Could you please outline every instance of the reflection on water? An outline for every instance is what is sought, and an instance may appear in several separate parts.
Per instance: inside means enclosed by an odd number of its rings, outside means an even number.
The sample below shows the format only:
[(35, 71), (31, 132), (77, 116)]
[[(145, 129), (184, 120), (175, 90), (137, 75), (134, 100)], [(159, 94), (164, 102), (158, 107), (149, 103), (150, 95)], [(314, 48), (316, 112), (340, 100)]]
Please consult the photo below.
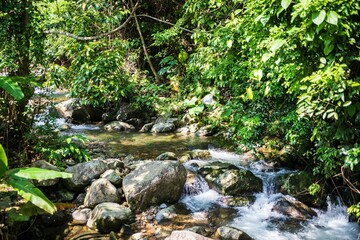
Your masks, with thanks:
[(94, 130), (90, 131), (82, 131), (89, 140), (94, 141), (102, 142), (109, 146), (110, 150), (113, 154), (132, 154), (135, 158), (152, 159), (164, 152), (174, 152), (179, 157), (186, 153), (188, 151), (195, 149), (207, 149), (211, 146), (224, 146), (224, 142), (220, 139), (217, 139), (213, 137), (201, 137), (190, 135), (185, 135), (173, 133), (163, 134), (141, 133), (111, 132), (107, 132), (99, 130)]

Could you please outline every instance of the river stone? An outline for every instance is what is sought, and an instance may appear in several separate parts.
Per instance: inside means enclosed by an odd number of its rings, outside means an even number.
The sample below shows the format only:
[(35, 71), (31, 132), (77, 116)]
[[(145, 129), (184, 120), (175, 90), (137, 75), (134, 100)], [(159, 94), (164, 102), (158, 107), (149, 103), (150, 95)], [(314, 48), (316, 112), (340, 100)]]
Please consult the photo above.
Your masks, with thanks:
[(108, 169), (123, 169), (125, 164), (124, 163), (122, 160), (114, 158), (109, 158), (108, 159), (104, 159), (100, 160), (102, 161), (106, 164)]
[(134, 221), (134, 217), (132, 212), (129, 208), (120, 205), (116, 203), (109, 202), (105, 202), (97, 205), (91, 213), (86, 225), (90, 228), (95, 229), (102, 233), (108, 233), (112, 231), (119, 231), (124, 224), (128, 224)]
[(115, 186), (111, 184), (109, 180), (103, 178), (99, 178), (101, 179), (96, 180), (92, 183), (90, 187), (87, 191), (84, 202), (84, 206), (87, 207), (93, 208), (94, 207), (98, 204), (105, 202), (113, 202), (118, 203), (121, 201), (121, 197)]
[(150, 132), (150, 131), (152, 128), (154, 124), (155, 123), (147, 123), (146, 125), (145, 123), (139, 131), (140, 132)]
[(72, 116), (73, 108), (73, 104), (74, 104), (79, 100), (77, 99), (70, 99), (56, 104), (55, 107), (55, 108), (57, 112), (58, 117), (61, 118), (70, 119)]
[(172, 152), (165, 152), (161, 154), (155, 158), (156, 161), (169, 160), (177, 160), (176, 154)]
[(109, 123), (104, 126), (104, 129), (107, 131), (131, 131), (135, 130), (135, 128), (134, 126), (124, 122), (118, 121), (114, 121), (110, 123)]
[(141, 165), (133, 171), (128, 174), (123, 180), (123, 190), (126, 198), (131, 207), (139, 211), (143, 210), (152, 205), (159, 205), (163, 203), (174, 203), (178, 201), (181, 196), (184, 184), (186, 180), (186, 168), (178, 162), (174, 161), (153, 161)]
[(163, 122), (154, 124), (152, 128), (151, 127), (151, 132), (154, 133), (165, 133), (172, 132), (174, 131), (176, 127), (173, 123), (169, 122), (161, 123)]
[(165, 238), (165, 240), (211, 240), (211, 238), (208, 238), (196, 233), (186, 230), (180, 230), (176, 231), (173, 231), (169, 237)]
[[(44, 160), (40, 160), (35, 162), (32, 164), (32, 167), (35, 167), (43, 169), (51, 170), (56, 171), (60, 171), (57, 167), (51, 164)], [(55, 178), (53, 179), (41, 180), (37, 181), (39, 180), (34, 181), (34, 183), (36, 186), (40, 186), (47, 187), (56, 185), (59, 181), (59, 178)]]
[(208, 160), (211, 159), (211, 155), (210, 151), (206, 150), (197, 149), (190, 152), (190, 154), (192, 159), (204, 160)]
[(80, 163), (74, 166), (68, 167), (65, 171), (65, 172), (72, 173), (72, 178), (66, 179), (63, 180), (66, 187), (71, 190), (77, 191), (81, 191), (94, 179), (98, 178), (101, 174), (107, 170), (107, 167), (105, 163), (99, 160), (94, 160), (88, 162)]
[(177, 206), (174, 205), (164, 208), (157, 212), (155, 218), (158, 223), (163, 222), (161, 221), (169, 220), (176, 217), (177, 216), (176, 211), (176, 207)]
[(81, 209), (78, 209), (73, 212), (72, 215), (73, 220), (73, 224), (86, 224), (90, 216), (91, 210), (90, 208), (85, 208)]
[(108, 170), (107, 170), (99, 177), (106, 179), (112, 183), (113, 185), (117, 186), (121, 186), (122, 182), (122, 176), (118, 169), (110, 169)]
[(223, 226), (219, 228), (218, 228), (216, 232), (216, 234), (220, 239), (233, 240), (254, 240), (250, 236), (241, 230), (238, 229), (234, 227), (227, 226)]
[(214, 97), (212, 93), (210, 93), (206, 95), (201, 99), (201, 103), (205, 105), (213, 105), (217, 102), (214, 99)]
[(289, 197), (283, 197), (279, 199), (278, 199), (274, 205), (271, 211), (275, 211), (289, 217), (300, 220), (304, 220), (317, 216), (317, 213), (305, 204)]
[(204, 176), (209, 185), (225, 195), (230, 195), (235, 196), (245, 194), (251, 194), (262, 191), (262, 180), (254, 175), (251, 171), (237, 168), (236, 166), (229, 163), (218, 162), (214, 162), (199, 169), (199, 173)]
[(326, 201), (326, 197), (323, 191), (319, 193), (314, 196), (308, 192), (308, 188), (314, 181), (312, 176), (309, 172), (303, 171), (298, 171), (300, 172), (291, 173), (284, 175), (279, 176), (277, 179), (277, 187), (279, 192), (290, 195), (310, 206), (319, 207), (323, 206)]

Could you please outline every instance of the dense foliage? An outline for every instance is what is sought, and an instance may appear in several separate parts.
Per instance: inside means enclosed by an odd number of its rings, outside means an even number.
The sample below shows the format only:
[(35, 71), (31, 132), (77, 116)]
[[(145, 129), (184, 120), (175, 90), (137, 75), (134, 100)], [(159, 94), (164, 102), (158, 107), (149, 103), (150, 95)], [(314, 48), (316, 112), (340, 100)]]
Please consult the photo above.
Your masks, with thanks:
[[(240, 0), (134, 1), (86, 0), (20, 1), (3, 1), (0, 16), (1, 24), (0, 41), (2, 61), (0, 67), (9, 77), (38, 75), (27, 80), (26, 101), (31, 95), (31, 82), (42, 83), (44, 77), (48, 86), (67, 87), (74, 97), (82, 98), (83, 103), (110, 109), (123, 101), (130, 102), (150, 113), (182, 115), (187, 113), (201, 122), (228, 130), (234, 142), (247, 148), (262, 146), (291, 154), (290, 165), (306, 167), (326, 183), (331, 183), (330, 189), (335, 189), (341, 194), (347, 193), (348, 203), (357, 203), (359, 199), (359, 180), (360, 75), (359, 35), (360, 31), (360, 3), (356, 1), (334, 0)], [(1, 122), (15, 126), (21, 126), (5, 114), (12, 106), (5, 104), (1, 107)], [(213, 94), (217, 103), (213, 106), (206, 106), (199, 100), (208, 93)], [(25, 104), (19, 104), (15, 112), (20, 115), (26, 111)], [(0, 99), (4, 104), (12, 96), (2, 94)], [(29, 22), (19, 21), (25, 11)], [(319, 190), (318, 184), (309, 189), (314, 192)], [(357, 205), (353, 205), (353, 212), (359, 211)]]

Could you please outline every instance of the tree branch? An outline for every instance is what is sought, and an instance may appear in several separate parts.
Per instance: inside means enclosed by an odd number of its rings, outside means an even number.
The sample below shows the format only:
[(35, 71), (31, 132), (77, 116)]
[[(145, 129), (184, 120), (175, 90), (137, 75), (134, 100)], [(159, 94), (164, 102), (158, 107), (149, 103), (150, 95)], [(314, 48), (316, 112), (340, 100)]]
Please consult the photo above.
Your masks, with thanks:
[[(146, 17), (160, 22), (163, 23), (173, 26), (177, 25), (175, 24), (173, 24), (173, 23), (162, 20), (149, 15), (144, 14), (140, 14), (136, 16), (139, 17)], [(179, 27), (179, 29), (186, 31), (190, 33), (193, 33), (193, 31), (182, 27)]]

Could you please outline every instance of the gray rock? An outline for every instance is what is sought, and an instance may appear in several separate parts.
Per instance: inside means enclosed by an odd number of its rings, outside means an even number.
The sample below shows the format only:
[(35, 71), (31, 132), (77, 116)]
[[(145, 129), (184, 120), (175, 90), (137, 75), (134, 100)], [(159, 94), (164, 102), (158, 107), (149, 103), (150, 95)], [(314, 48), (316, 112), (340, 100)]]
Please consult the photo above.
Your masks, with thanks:
[(305, 204), (289, 197), (283, 197), (279, 199), (278, 199), (274, 206), (273, 205), (272, 211), (275, 211), (280, 213), (286, 216), (288, 216), (292, 218), (300, 220), (304, 220), (317, 216), (316, 212), (309, 207)]
[(172, 206), (164, 208), (157, 212), (157, 213), (155, 217), (156, 221), (159, 223), (165, 220), (169, 220), (176, 217), (177, 216), (176, 211), (176, 207), (177, 206), (173, 205)]
[(214, 105), (216, 102), (213, 97), (214, 97), (213, 94), (210, 93), (210, 94), (205, 95), (201, 100), (202, 104), (207, 105)]
[(158, 123), (154, 124), (152, 128), (151, 127), (151, 132), (154, 133), (164, 133), (173, 132), (176, 128), (176, 127), (173, 123), (169, 123), (165, 122), (167, 123)]
[[(32, 164), (32, 167), (35, 167), (43, 169), (51, 170), (56, 171), (60, 171), (58, 168), (44, 160), (40, 160), (35, 162)], [(54, 178), (56, 179), (51, 179), (36, 181), (34, 181), (34, 184), (37, 186), (42, 186), (47, 187), (56, 185), (59, 181), (59, 178)]]
[(146, 123), (148, 124), (144, 124), (140, 130), (139, 132), (150, 132), (150, 131), (152, 128), (154, 124), (155, 123)]
[(90, 208), (84, 208), (82, 209), (75, 210), (72, 214), (73, 222), (75, 224), (86, 224), (90, 216), (91, 210)]
[(103, 162), (99, 160), (95, 160), (87, 162), (81, 163), (80, 163), (74, 166), (69, 167), (64, 171), (67, 172), (72, 173), (72, 178), (63, 180), (66, 187), (71, 190), (77, 191), (81, 191), (94, 179), (98, 178), (101, 174), (107, 170), (107, 165)]
[(73, 105), (79, 100), (77, 99), (70, 99), (59, 103), (55, 105), (55, 109), (56, 109), (59, 119), (60, 118), (70, 119), (72, 116), (73, 109)]
[(57, 201), (60, 202), (69, 202), (75, 199), (76, 193), (65, 188), (60, 188), (56, 190), (55, 189), (55, 193), (57, 197)]
[(211, 238), (208, 238), (193, 232), (185, 230), (181, 230), (177, 231), (173, 231), (170, 236), (165, 239), (167, 240), (211, 240)]
[(123, 190), (126, 198), (131, 207), (140, 211), (152, 205), (158, 205), (162, 203), (174, 203), (178, 201), (181, 196), (184, 184), (186, 180), (186, 169), (179, 162), (173, 161), (154, 161), (140, 165), (137, 169), (136, 169), (123, 178)]
[(225, 226), (221, 226), (223, 227), (218, 228), (216, 232), (217, 236), (221, 239), (232, 240), (254, 240), (250, 236), (241, 230), (238, 229), (233, 227)]
[(207, 150), (203, 150), (197, 149), (190, 152), (190, 154), (192, 159), (207, 160), (211, 159), (211, 153)]
[(89, 207), (92, 208), (96, 206), (98, 204), (105, 202), (111, 202), (120, 203), (121, 199), (121, 197), (115, 186), (110, 183), (107, 179), (101, 178), (97, 180), (96, 180), (92, 183), (90, 187), (87, 191), (84, 202), (85, 207)]
[(104, 178), (111, 182), (113, 185), (117, 186), (121, 186), (122, 182), (122, 176), (119, 170), (110, 169), (106, 171), (101, 175), (101, 178)]
[(107, 131), (126, 131), (126, 132), (130, 131), (134, 131), (135, 129), (135, 127), (127, 123), (119, 121), (114, 121), (110, 123), (109, 123), (104, 126), (104, 129)]
[(206, 180), (212, 188), (214, 188), (220, 192), (225, 195), (230, 195), (235, 196), (245, 194), (251, 194), (262, 191), (262, 180), (254, 175), (251, 171), (237, 168), (236, 166), (229, 163), (214, 162), (199, 169), (199, 173), (204, 176)]
[(200, 129), (195, 132), (195, 135), (200, 136), (212, 136), (216, 133), (215, 129), (212, 125), (208, 125), (206, 126), (200, 127)]
[(161, 154), (154, 159), (158, 161), (165, 160), (177, 160), (176, 154), (172, 152), (165, 152)]
[(135, 108), (130, 104), (122, 103), (118, 110), (116, 114), (116, 120), (120, 121), (124, 121), (131, 118), (136, 118), (139, 114), (138, 110)]
[(108, 233), (111, 231), (119, 231), (124, 224), (128, 224), (134, 221), (134, 217), (132, 211), (128, 208), (115, 203), (105, 202), (107, 203), (102, 203), (96, 206), (91, 213), (89, 218), (87, 222), (87, 226), (93, 229), (95, 229), (102, 233)]
[(124, 168), (124, 162), (119, 159), (111, 158), (107, 159), (100, 160), (106, 164), (108, 169), (120, 169)]

